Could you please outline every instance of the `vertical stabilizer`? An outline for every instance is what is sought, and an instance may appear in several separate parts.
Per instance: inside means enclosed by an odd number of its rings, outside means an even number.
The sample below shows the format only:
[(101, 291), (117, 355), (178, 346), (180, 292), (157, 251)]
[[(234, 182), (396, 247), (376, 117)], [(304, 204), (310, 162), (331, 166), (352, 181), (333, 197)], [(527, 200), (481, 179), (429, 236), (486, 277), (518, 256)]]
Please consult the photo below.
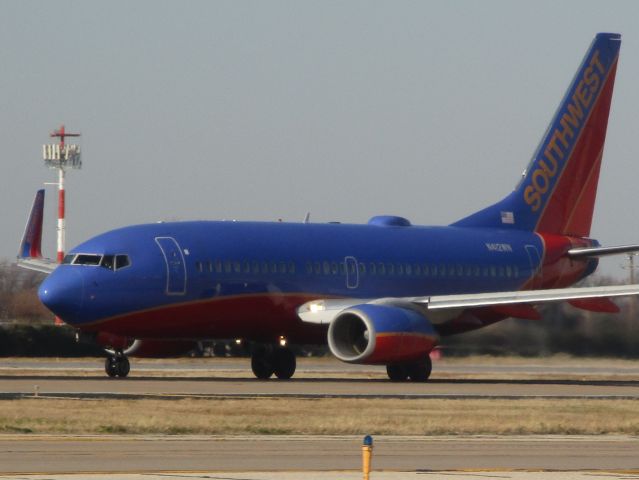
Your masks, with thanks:
[(521, 181), (514, 191), (501, 201), (453, 224), (464, 227), (511, 228), (584, 237), (589, 236), (603, 151), (621, 38), (619, 34), (599, 33), (595, 38), (556, 112)]
[(44, 197), (45, 191), (42, 189), (37, 191), (30, 214), (28, 218), (20, 248), (18, 257), (23, 259), (32, 258), (42, 259), (41, 249), (44, 203)]

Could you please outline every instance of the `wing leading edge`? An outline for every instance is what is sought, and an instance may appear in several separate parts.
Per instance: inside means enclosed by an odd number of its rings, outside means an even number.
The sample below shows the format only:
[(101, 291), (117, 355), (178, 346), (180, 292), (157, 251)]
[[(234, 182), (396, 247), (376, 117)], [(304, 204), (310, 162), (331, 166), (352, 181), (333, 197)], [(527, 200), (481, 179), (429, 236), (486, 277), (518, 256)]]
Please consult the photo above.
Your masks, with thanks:
[(297, 311), (299, 318), (305, 322), (319, 324), (328, 324), (344, 309), (358, 305), (370, 303), (381, 304), (387, 303), (392, 304), (398, 303), (409, 304), (430, 311), (457, 310), (469, 308), (478, 308), (511, 305), (520, 305), (541, 304), (574, 300), (580, 300), (639, 295), (639, 284), (632, 285), (587, 287), (523, 291), (497, 292), (487, 293), (395, 298), (371, 299), (320, 299), (308, 302), (300, 306)]

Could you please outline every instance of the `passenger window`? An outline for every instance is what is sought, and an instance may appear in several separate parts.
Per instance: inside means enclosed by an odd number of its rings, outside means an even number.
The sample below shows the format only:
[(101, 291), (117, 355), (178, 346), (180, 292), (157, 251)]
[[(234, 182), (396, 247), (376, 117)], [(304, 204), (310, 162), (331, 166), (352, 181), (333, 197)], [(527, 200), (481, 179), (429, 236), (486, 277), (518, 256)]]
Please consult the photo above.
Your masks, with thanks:
[(272, 274), (276, 274), (277, 272), (277, 263), (275, 262), (271, 262), (270, 265), (270, 273)]
[(371, 275), (376, 275), (376, 266), (374, 262), (370, 262), (369, 265), (369, 270)]
[(405, 270), (406, 274), (410, 276), (413, 272), (412, 270), (412, 266), (410, 264), (406, 264), (405, 266)]
[(397, 264), (396, 270), (398, 275), (403, 275), (404, 271), (403, 266), (402, 264)]
[(251, 271), (251, 269), (250, 262), (246, 260), (243, 263), (243, 271), (245, 274), (249, 274)]
[(262, 261), (261, 264), (261, 273), (264, 274), (268, 274), (269, 270), (269, 266), (268, 262), (264, 261)]
[(207, 261), (207, 269), (209, 273), (212, 273), (213, 271), (213, 265), (212, 261)]
[(227, 259), (224, 263), (224, 272), (228, 274), (229, 273), (231, 273), (232, 269), (232, 265), (230, 261), (228, 260)]
[(416, 276), (421, 276), (421, 268), (419, 264), (415, 264), (413, 267), (414, 272)]
[(336, 262), (331, 262), (331, 272), (334, 276), (335, 275), (338, 273), (338, 266)]
[(294, 262), (290, 261), (288, 263), (288, 273), (291, 274), (295, 274), (296, 270)]
[(252, 271), (254, 275), (258, 275), (260, 273), (260, 269), (259, 262), (257, 261), (253, 261), (252, 264)]
[(394, 275), (395, 271), (394, 265), (392, 263), (388, 263), (387, 265), (386, 263), (386, 271), (387, 271), (389, 275)]
[(241, 263), (238, 261), (234, 261), (233, 263), (233, 267), (234, 273), (241, 273)]
[(360, 274), (366, 275), (366, 265), (363, 263), (359, 263), (359, 270)]
[(378, 264), (378, 274), (381, 275), (385, 275), (386, 272), (384, 263), (380, 262)]
[(324, 261), (323, 264), (323, 272), (325, 275), (329, 275), (330, 273), (330, 264), (328, 261)]
[(114, 256), (112, 255), (105, 255), (102, 259), (100, 266), (109, 270), (114, 270)]
[(310, 262), (306, 262), (305, 267), (306, 274), (312, 274), (313, 270), (312, 263)]
[(203, 266), (202, 262), (198, 261), (197, 261), (195, 265), (198, 272), (202, 273), (203, 271)]
[(222, 264), (221, 260), (216, 260), (215, 263), (215, 269), (216, 273), (222, 273)]
[(315, 262), (314, 263), (314, 273), (317, 275), (321, 274), (321, 263), (317, 261)]

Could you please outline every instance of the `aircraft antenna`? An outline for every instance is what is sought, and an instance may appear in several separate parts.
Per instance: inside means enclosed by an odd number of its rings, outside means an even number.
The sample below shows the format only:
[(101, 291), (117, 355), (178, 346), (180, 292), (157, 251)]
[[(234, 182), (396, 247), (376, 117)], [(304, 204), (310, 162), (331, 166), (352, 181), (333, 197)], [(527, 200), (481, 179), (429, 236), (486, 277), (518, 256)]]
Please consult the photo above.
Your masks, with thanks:
[(82, 165), (80, 146), (76, 144), (65, 144), (65, 137), (79, 137), (80, 133), (72, 133), (66, 132), (64, 124), (58, 129), (50, 133), (50, 137), (60, 139), (59, 143), (43, 145), (43, 158), (46, 166), (50, 168), (58, 171), (58, 183), (46, 183), (58, 186), (58, 209), (57, 232), (57, 260), (59, 264), (63, 261), (65, 250), (65, 171), (71, 169), (80, 169)]

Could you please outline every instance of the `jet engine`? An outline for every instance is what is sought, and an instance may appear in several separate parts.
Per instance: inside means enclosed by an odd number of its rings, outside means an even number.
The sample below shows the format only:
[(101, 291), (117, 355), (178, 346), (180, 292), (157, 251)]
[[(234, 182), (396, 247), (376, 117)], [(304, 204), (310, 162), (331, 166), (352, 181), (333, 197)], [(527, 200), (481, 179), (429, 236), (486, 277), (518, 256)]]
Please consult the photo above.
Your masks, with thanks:
[(438, 342), (439, 337), (429, 320), (420, 312), (409, 307), (383, 304), (363, 304), (345, 309), (334, 318), (329, 327), (328, 334), (328, 342), (331, 352), (340, 360), (351, 363), (374, 364), (396, 364), (417, 361), (426, 357)]

